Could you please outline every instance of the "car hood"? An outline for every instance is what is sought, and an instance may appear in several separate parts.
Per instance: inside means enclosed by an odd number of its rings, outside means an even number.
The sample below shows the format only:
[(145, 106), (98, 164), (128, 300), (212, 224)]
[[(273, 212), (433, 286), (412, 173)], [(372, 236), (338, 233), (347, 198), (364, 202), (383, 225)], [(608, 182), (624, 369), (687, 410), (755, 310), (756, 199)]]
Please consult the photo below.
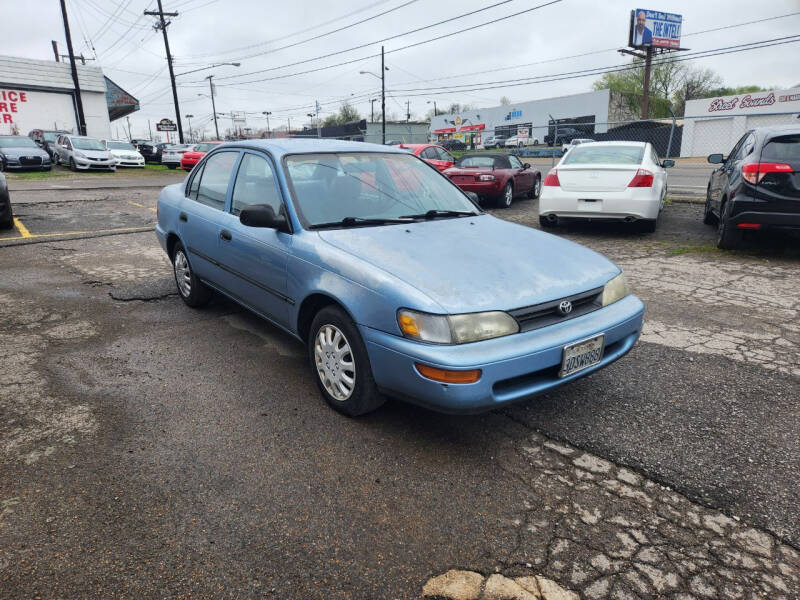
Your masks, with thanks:
[(133, 156), (137, 158), (137, 159), (142, 157), (140, 153), (136, 150), (112, 149), (108, 151), (115, 157), (122, 157)]
[(88, 158), (93, 159), (107, 159), (112, 157), (111, 152), (104, 150), (87, 150), (75, 149), (74, 152), (79, 153)]
[(600, 287), (619, 272), (619, 268), (603, 256), (585, 247), (544, 232), (485, 215), (472, 218), (445, 219), (407, 224), (319, 231), (322, 240), (394, 276), (423, 293), (450, 314), (473, 312), (485, 310), (510, 310), (553, 300)]
[(30, 147), (5, 147), (0, 149), (0, 153), (1, 153), (8, 157), (18, 158), (21, 156), (40, 156), (44, 158), (49, 156), (46, 152), (38, 147), (34, 148)]

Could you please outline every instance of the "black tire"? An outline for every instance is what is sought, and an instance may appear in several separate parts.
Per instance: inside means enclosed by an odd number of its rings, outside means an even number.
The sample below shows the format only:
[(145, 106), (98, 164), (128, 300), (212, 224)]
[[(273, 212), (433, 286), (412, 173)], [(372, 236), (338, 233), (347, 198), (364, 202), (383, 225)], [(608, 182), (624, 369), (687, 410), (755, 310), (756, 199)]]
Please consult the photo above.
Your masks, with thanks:
[(72, 157), (70, 157), (69, 162), (69, 166), (70, 170), (75, 171), (77, 171), (77, 167)]
[[(323, 397), (331, 408), (350, 417), (356, 417), (376, 410), (387, 400), (378, 390), (374, 380), (365, 346), (355, 325), (348, 315), (338, 306), (326, 306), (316, 314), (312, 322), (307, 343), (312, 375)], [(340, 398), (333, 396), (323, 381), (323, 377), (338, 376), (340, 362), (325, 363), (325, 347), (320, 343), (319, 351), (320, 363), (317, 362), (317, 345), (324, 333), (336, 330), (340, 333), (344, 342), (349, 348), (341, 357), (343, 362), (349, 354), (353, 366), (352, 375), (348, 375), (354, 382), (347, 395)], [(350, 371), (346, 369), (341, 369), (342, 375)], [(334, 384), (330, 379), (326, 379), (333, 388)]]
[(711, 204), (709, 192), (707, 190), (707, 194), (704, 207), (703, 223), (707, 225), (712, 225), (717, 224), (718, 220), (714, 215), (711, 208)]
[(512, 206), (513, 200), (513, 185), (511, 181), (509, 181), (504, 188), (502, 195), (497, 198), (496, 203), (499, 208), (508, 208)]
[(177, 168), (177, 165), (173, 164), (169, 164), (167, 165), (169, 169), (173, 170)]
[(540, 196), (541, 190), (541, 177), (537, 176), (534, 180), (534, 185), (528, 193), (528, 199), (536, 199)]
[(742, 237), (742, 232), (734, 228), (730, 222), (730, 202), (726, 202), (722, 207), (720, 216), (718, 220), (717, 229), (717, 247), (721, 249), (730, 250), (735, 249), (741, 243)]
[(642, 219), (638, 221), (638, 227), (640, 232), (647, 233), (653, 233), (656, 231), (658, 219)]
[[(212, 290), (199, 280), (194, 273), (188, 258), (187, 253), (181, 243), (177, 241), (172, 253), (171, 260), (173, 267), (173, 272), (178, 292), (183, 301), (189, 306), (193, 308), (199, 308), (204, 306), (210, 301), (212, 294)], [(185, 285), (181, 284), (182, 279)]]
[(539, 220), (540, 226), (544, 229), (549, 229), (555, 227), (557, 224), (557, 220), (551, 220), (545, 216), (539, 216)]

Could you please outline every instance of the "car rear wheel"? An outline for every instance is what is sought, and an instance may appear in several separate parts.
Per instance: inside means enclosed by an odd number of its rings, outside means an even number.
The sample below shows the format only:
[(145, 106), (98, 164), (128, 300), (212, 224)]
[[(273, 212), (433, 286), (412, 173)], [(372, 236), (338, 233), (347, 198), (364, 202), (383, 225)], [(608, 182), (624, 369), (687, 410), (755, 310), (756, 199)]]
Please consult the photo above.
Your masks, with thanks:
[(712, 211), (710, 198), (708, 192), (707, 193), (704, 208), (703, 223), (707, 225), (714, 225), (717, 221), (717, 220)]
[(513, 184), (509, 181), (506, 185), (502, 194), (498, 200), (498, 206), (502, 208), (508, 208), (512, 205), (513, 199)]
[(179, 241), (175, 246), (172, 259), (174, 275), (179, 294), (184, 302), (190, 307), (197, 308), (204, 306), (208, 303), (212, 295), (212, 291), (196, 277), (188, 260), (185, 249)]
[(730, 222), (730, 202), (726, 202), (722, 207), (720, 216), (718, 220), (717, 237), (717, 247), (721, 249), (731, 250), (736, 248), (742, 240), (742, 233), (734, 227)]
[(359, 416), (374, 411), (387, 400), (378, 390), (373, 377), (369, 360), (363, 341), (354, 323), (343, 310), (335, 306), (328, 306), (319, 311), (312, 322), (308, 342), (310, 365), (317, 385), (326, 402), (335, 410), (351, 417)]
[(538, 175), (534, 181), (533, 187), (531, 189), (528, 195), (529, 199), (535, 199), (539, 198), (541, 191), (541, 179)]
[(70, 170), (75, 171), (77, 171), (77, 167), (73, 158), (71, 157), (70, 156), (69, 162), (69, 166)]
[(557, 219), (551, 219), (546, 216), (539, 216), (539, 221), (540, 225), (543, 229), (548, 228), (554, 228), (557, 224)]

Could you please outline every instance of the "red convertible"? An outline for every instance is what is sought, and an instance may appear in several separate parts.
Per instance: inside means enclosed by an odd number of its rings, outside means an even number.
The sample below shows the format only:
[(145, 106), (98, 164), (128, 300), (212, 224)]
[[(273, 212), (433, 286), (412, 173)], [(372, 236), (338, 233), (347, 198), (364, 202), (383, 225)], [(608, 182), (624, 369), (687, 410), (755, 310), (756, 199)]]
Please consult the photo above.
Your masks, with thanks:
[(222, 143), (221, 141), (209, 141), (196, 144), (193, 149), (184, 153), (180, 162), (180, 168), (184, 170), (191, 171), (195, 165), (199, 162), (202, 157), (216, 146)]
[(406, 149), (427, 162), (433, 166), (438, 170), (442, 172), (454, 165), (455, 158), (443, 148), (441, 146), (430, 144), (401, 144), (394, 146), (402, 149)]
[(541, 190), (541, 173), (528, 163), (522, 163), (515, 155), (498, 153), (483, 153), (479, 154), (465, 154), (458, 159), (453, 167), (444, 171), (445, 175), (462, 190), (475, 193), (482, 199), (490, 199), (496, 202), (498, 206), (505, 208), (510, 207), (514, 198), (523, 196), (531, 199), (538, 198)]

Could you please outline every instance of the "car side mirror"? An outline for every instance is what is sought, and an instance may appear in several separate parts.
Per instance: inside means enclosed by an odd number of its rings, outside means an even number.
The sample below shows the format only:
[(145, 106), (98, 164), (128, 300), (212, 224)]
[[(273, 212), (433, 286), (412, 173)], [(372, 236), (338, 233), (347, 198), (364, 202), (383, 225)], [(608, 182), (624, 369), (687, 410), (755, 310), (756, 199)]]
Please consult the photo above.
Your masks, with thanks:
[(662, 163), (662, 167), (666, 168), (670, 168), (675, 166), (675, 161), (671, 159), (665, 159)]
[(270, 205), (251, 205), (241, 210), (239, 217), (241, 223), (247, 227), (269, 228), (288, 233), (289, 231), (288, 222), (285, 216), (281, 214), (276, 215), (273, 209)]
[(527, 162), (523, 164), (523, 170), (528, 169), (531, 167), (530, 163), (527, 163)]
[(713, 164), (719, 164), (725, 161), (722, 154), (720, 153), (714, 153), (716, 154), (712, 154), (707, 157), (707, 162)]

